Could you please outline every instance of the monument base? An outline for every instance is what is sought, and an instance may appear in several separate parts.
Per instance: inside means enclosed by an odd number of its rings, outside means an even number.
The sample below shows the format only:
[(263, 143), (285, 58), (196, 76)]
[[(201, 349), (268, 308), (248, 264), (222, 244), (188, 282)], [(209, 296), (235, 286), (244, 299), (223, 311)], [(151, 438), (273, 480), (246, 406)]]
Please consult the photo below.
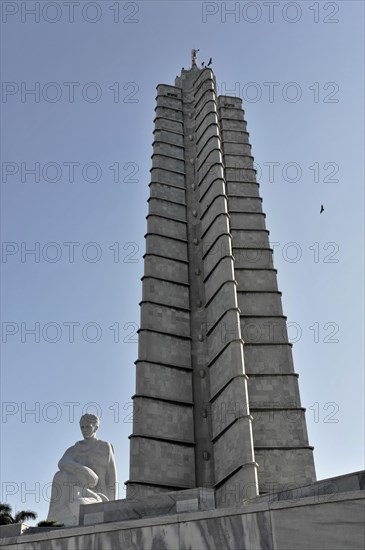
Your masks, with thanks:
[[(187, 498), (189, 491), (182, 491), (181, 500), (175, 492), (168, 495), (176, 495), (166, 500), (167, 494), (162, 495), (160, 509), (165, 507), (170, 499), (171, 510), (152, 518), (154, 500), (144, 499), (144, 513), (142, 500), (129, 502), (133, 512), (127, 512), (127, 500), (85, 506), (79, 520), (89, 524), (40, 533), (31, 534), (32, 528), (20, 536), (0, 539), (0, 550), (66, 550), (100, 548), (104, 550), (150, 550), (154, 548), (170, 550), (198, 549), (203, 550), (315, 550), (363, 550), (365, 541), (364, 519), (365, 505), (365, 471), (320, 481), (307, 486), (260, 497), (232, 508), (201, 509), (205, 506), (202, 498), (206, 489), (192, 489), (193, 498)], [(140, 519), (114, 520), (111, 517), (129, 513), (148, 514)], [(180, 501), (182, 508), (199, 506), (197, 511), (178, 511)], [(96, 506), (102, 506), (104, 510), (90, 510)], [(213, 501), (208, 497), (208, 508)]]

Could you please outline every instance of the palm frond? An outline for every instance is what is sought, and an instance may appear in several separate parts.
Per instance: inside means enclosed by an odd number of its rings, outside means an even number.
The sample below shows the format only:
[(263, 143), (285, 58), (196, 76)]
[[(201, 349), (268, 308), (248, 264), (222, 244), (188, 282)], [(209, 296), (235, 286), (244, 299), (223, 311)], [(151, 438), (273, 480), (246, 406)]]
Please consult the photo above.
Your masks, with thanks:
[(21, 511), (17, 513), (16, 513), (14, 517), (14, 522), (17, 523), (21, 523), (27, 520), (34, 520), (37, 518), (37, 514), (35, 512), (31, 511)]
[(11, 516), (12, 510), (11, 506), (5, 503), (0, 503), (0, 514), (10, 514)]
[(0, 525), (8, 525), (14, 523), (13, 517), (9, 514), (0, 514)]

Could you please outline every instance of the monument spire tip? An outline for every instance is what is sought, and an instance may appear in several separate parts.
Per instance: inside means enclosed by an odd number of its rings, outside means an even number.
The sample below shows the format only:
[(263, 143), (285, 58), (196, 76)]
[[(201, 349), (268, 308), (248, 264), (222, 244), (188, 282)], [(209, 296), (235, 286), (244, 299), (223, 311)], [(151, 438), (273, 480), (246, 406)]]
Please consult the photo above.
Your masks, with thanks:
[(192, 67), (197, 65), (196, 64), (197, 52), (201, 51), (198, 49), (192, 49), (191, 53), (192, 63)]

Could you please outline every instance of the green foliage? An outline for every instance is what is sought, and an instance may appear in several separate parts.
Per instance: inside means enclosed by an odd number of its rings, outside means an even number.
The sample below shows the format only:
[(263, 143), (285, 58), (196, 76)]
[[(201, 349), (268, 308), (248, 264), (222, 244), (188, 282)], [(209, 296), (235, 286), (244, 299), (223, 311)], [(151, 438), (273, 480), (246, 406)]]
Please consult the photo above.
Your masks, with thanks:
[(38, 528), (39, 527), (46, 527), (50, 526), (57, 527), (64, 527), (64, 524), (59, 522), (55, 520), (43, 520), (37, 523)]
[(12, 510), (11, 506), (5, 503), (0, 503), (0, 525), (7, 525), (12, 524), (21, 523), (28, 520), (35, 520), (37, 516), (35, 512), (27, 510), (22, 511), (18, 512), (13, 516), (12, 514)]

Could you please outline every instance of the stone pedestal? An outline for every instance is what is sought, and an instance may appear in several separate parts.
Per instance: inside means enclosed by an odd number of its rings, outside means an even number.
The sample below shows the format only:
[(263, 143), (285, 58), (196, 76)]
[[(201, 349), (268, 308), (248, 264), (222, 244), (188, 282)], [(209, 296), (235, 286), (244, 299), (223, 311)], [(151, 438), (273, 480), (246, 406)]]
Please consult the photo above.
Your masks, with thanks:
[(93, 504), (80, 507), (80, 512), (79, 525), (92, 525), (116, 521), (122, 521), (178, 514), (189, 512), (194, 512), (215, 509), (215, 499), (214, 490), (209, 488), (197, 488), (195, 489), (166, 493), (160, 493), (149, 497), (132, 499), (126, 499), (109, 502)]
[[(190, 549), (209, 550), (338, 550), (363, 550), (365, 537), (364, 526), (365, 496), (365, 472), (357, 472), (274, 494), (262, 496), (232, 508), (203, 509), (213, 504), (210, 495), (204, 503), (202, 489), (196, 489), (189, 499), (188, 492), (182, 491), (180, 499), (177, 493), (159, 495), (160, 501), (154, 503), (162, 509), (170, 502), (171, 509), (156, 517), (152, 517), (154, 497), (130, 502), (130, 513), (126, 501), (121, 501), (85, 506), (81, 513), (81, 521), (89, 524), (94, 514), (94, 523), (81, 526), (31, 534), (32, 528), (22, 535), (0, 539), (0, 550), (74, 550), (78, 549), (129, 550), (186, 550)], [(140, 518), (114, 522), (113, 518), (125, 516), (129, 514), (147, 515)], [(198, 511), (188, 511), (189, 507), (198, 507)], [(104, 523), (97, 523), (103, 519)]]

